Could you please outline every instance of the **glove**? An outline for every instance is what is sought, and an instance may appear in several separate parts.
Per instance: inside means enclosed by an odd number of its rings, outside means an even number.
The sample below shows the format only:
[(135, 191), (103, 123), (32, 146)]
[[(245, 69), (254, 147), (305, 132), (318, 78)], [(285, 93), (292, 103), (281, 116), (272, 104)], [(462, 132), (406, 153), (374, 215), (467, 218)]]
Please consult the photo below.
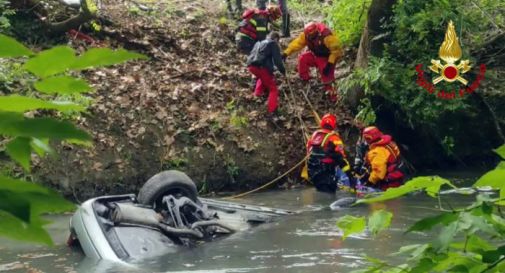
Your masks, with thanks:
[(326, 76), (328, 76), (331, 72), (332, 68), (333, 70), (333, 65), (331, 63), (327, 63), (323, 70), (323, 74)]
[(286, 53), (282, 53), (281, 57), (283, 61), (284, 62), (285, 62), (288, 56)]

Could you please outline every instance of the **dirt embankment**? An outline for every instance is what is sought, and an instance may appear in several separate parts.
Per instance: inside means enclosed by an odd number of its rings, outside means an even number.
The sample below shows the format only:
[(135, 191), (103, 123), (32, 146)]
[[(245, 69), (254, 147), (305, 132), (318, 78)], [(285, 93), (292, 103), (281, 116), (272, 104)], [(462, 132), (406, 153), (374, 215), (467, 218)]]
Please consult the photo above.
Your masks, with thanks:
[[(297, 163), (304, 155), (304, 143), (298, 113), (310, 132), (316, 125), (311, 111), (300, 90), (308, 91), (296, 78), (294, 57), (288, 65), (293, 91), (292, 97), (284, 79), (280, 79), (280, 112), (274, 116), (267, 115), (265, 98), (253, 98), (249, 76), (244, 64), (245, 57), (237, 53), (233, 41), (236, 22), (226, 18), (224, 3), (212, 1), (159, 1), (139, 4), (110, 0), (104, 3), (103, 11), (114, 25), (105, 27), (101, 32), (90, 35), (106, 46), (123, 47), (146, 54), (151, 59), (114, 67), (86, 72), (84, 76), (95, 85), (96, 92), (92, 96), (94, 100), (88, 114), (81, 117), (77, 122), (94, 136), (94, 146), (90, 148), (63, 146), (58, 149), (58, 157), (42, 161), (34, 173), (40, 180), (79, 200), (98, 195), (135, 192), (151, 176), (160, 171), (173, 168), (185, 170), (206, 192), (236, 190), (254, 187), (279, 175)], [(351, 135), (357, 132), (351, 128), (349, 114), (344, 107), (327, 102), (320, 87), (314, 83), (308, 94), (320, 114), (329, 111), (338, 114), (343, 138), (351, 143)], [(298, 181), (299, 169), (283, 182)], [(83, 47), (82, 41), (72, 41), (74, 47)]]

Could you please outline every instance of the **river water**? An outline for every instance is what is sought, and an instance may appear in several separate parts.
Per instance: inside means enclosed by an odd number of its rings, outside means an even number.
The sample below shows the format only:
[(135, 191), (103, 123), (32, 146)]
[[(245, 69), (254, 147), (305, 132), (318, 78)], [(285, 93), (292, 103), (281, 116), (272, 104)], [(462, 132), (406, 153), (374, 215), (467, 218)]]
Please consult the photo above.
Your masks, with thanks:
[[(62, 215), (47, 217), (54, 222), (48, 226), (56, 245), (52, 247), (40, 246), (0, 239), (0, 272), (28, 272), (32, 273), (45, 272), (49, 273), (58, 272), (203, 272), (217, 273), (240, 272), (346, 272), (367, 266), (365, 255), (393, 262), (399, 262), (398, 258), (387, 254), (397, 251), (402, 245), (427, 242), (435, 234), (418, 233), (406, 234), (402, 232), (420, 218), (435, 214), (438, 201), (423, 194), (419, 194), (380, 204), (359, 206), (339, 211), (331, 211), (328, 206), (337, 198), (345, 196), (345, 192), (334, 195), (317, 192), (311, 187), (280, 191), (272, 191), (250, 195), (236, 201), (238, 202), (283, 208), (297, 211), (297, 214), (280, 219), (276, 222), (262, 225), (248, 231), (234, 234), (222, 240), (203, 244), (191, 249), (184, 249), (176, 254), (172, 254), (144, 262), (133, 267), (119, 265), (104, 261), (94, 261), (86, 258), (77, 250), (66, 247), (65, 242), (68, 235), (68, 223), (70, 215)], [(384, 207), (394, 213), (391, 228), (373, 239), (367, 232), (342, 240), (342, 234), (336, 226), (336, 220), (344, 215), (362, 216)], [(459, 195), (445, 195), (442, 199), (443, 206), (449, 204), (453, 207), (463, 206), (473, 198)], [(458, 174), (456, 179), (452, 174), (445, 177), (460, 185), (468, 185), (473, 179), (460, 178), (476, 175)]]

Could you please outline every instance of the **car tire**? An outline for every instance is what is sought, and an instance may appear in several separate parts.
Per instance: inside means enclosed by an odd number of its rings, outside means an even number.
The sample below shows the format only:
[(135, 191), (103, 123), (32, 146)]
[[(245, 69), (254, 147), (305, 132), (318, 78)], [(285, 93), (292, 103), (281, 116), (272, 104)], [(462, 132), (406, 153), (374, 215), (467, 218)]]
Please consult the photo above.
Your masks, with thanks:
[(164, 171), (157, 174), (150, 178), (141, 188), (138, 195), (137, 200), (140, 204), (152, 206), (155, 208), (160, 207), (163, 197), (169, 194), (173, 194), (177, 197), (184, 196), (197, 203), (197, 188), (195, 184), (185, 173), (175, 170), (170, 170), (168, 171)]

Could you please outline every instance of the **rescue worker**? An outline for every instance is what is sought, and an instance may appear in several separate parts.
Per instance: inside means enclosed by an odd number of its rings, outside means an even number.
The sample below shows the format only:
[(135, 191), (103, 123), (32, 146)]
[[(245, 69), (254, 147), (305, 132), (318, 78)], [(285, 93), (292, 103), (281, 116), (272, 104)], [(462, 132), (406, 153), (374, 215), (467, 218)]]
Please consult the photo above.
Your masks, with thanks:
[(334, 102), (337, 100), (337, 95), (331, 83), (335, 80), (334, 73), (336, 61), (342, 56), (342, 52), (340, 42), (338, 38), (324, 23), (311, 22), (306, 24), (302, 33), (288, 45), (287, 49), (284, 51), (283, 58), (286, 58), (292, 54), (301, 50), (307, 46), (308, 50), (299, 55), (298, 62), (298, 72), (300, 77), (304, 82), (308, 82), (310, 78), (310, 68), (315, 67), (318, 69), (326, 92), (329, 96), (330, 100)]
[(307, 144), (307, 153), (309, 154), (308, 163), (308, 170), (309, 178), (314, 184), (319, 191), (335, 192), (337, 188), (338, 177), (336, 175), (336, 171), (340, 170), (345, 173), (347, 181), (349, 187), (354, 188), (354, 178), (351, 172), (351, 169), (346, 157), (342, 140), (336, 130), (337, 119), (335, 115), (327, 113), (323, 116), (320, 122), (320, 128), (313, 133)]
[[(282, 37), (290, 37), (290, 16), (287, 5), (287, 0), (277, 0), (278, 6), (279, 6), (282, 13), (282, 20), (281, 31)], [(256, 4), (257, 8), (261, 10), (265, 10), (267, 8), (266, 4), (267, 0), (256, 0)]]
[(262, 96), (266, 89), (269, 91), (268, 100), (268, 112), (271, 113), (277, 109), (278, 105), (278, 90), (273, 72), (274, 72), (274, 65), (282, 75), (286, 74), (285, 68), (281, 56), (281, 50), (279, 44), (280, 35), (276, 32), (271, 32), (265, 40), (257, 42), (248, 57), (247, 62), (248, 69), (257, 79), (254, 91), (254, 96)]
[(398, 187), (402, 185), (404, 181), (404, 174), (401, 169), (403, 164), (397, 144), (393, 141), (391, 136), (384, 134), (375, 126), (370, 126), (363, 129), (362, 137), (370, 147), (366, 154), (365, 159), (365, 163), (369, 169), (370, 173), (367, 180), (366, 186), (369, 186), (380, 189), (384, 191), (389, 188)]
[(269, 32), (269, 23), (274, 21), (281, 17), (282, 13), (279, 7), (275, 5), (271, 5), (265, 10), (253, 9), (249, 9), (245, 10), (242, 16), (242, 20), (238, 27), (238, 31), (235, 38), (237, 46), (240, 52), (244, 54), (249, 55), (256, 42), (264, 40)]

